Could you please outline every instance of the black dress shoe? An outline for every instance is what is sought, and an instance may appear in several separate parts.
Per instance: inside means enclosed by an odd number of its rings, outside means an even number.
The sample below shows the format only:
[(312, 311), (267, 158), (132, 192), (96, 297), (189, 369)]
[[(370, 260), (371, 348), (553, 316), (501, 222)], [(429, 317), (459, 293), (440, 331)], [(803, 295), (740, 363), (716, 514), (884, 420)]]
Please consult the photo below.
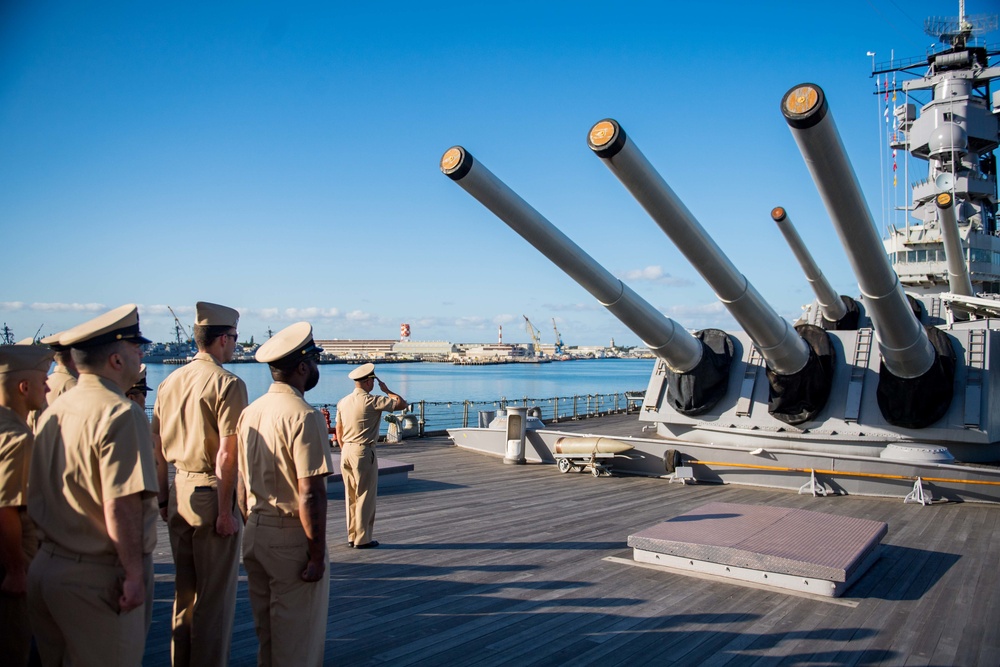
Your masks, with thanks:
[(352, 541), (350, 541), (347, 543), (348, 547), (352, 547), (354, 546), (354, 542)]
[(379, 542), (374, 540), (364, 544), (353, 545), (355, 549), (365, 549), (374, 548), (379, 546)]

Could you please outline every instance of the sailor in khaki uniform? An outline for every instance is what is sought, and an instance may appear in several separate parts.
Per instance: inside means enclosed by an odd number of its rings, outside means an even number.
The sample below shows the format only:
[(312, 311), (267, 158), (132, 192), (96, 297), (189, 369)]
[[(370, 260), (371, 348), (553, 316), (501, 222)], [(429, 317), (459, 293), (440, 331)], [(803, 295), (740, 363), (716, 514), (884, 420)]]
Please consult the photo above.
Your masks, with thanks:
[(72, 357), (70, 349), (58, 343), (61, 332), (40, 340), (41, 345), (49, 345), (54, 353), (55, 365), (52, 369), (47, 379), (48, 393), (46, 398), (49, 403), (62, 394), (77, 385), (78, 371)]
[(146, 364), (142, 364), (139, 377), (136, 381), (126, 392), (126, 397), (133, 401), (141, 407), (145, 415), (146, 407), (146, 397), (151, 389), (146, 382), (147, 376)]
[(47, 388), (45, 379), (54, 354), (47, 346), (31, 345), (2, 345), (0, 349), (0, 646), (5, 664), (20, 667), (28, 664), (31, 639), (26, 592), (28, 566), (37, 551), (37, 539), (34, 526), (27, 514), (27, 484), (34, 438), (26, 420), (30, 412), (44, 406)]
[(148, 424), (141, 409), (123, 395), (138, 377), (146, 337), (141, 337), (137, 308), (127, 304), (62, 333), (58, 343), (71, 347), (80, 375), (77, 386), (54, 401), (44, 412), (36, 432), (28, 486), (28, 512), (36, 525), (42, 542), (29, 570), (28, 591), (30, 619), (44, 665), (139, 665), (142, 658), (152, 597), (152, 553), (156, 543), (156, 470)]
[(28, 421), (33, 430), (39, 421), (41, 413), (45, 407), (59, 396), (76, 385), (78, 373), (69, 348), (58, 344), (59, 333), (44, 338), (39, 341), (42, 345), (49, 346), (54, 353), (55, 365), (52, 369), (46, 381), (48, 392), (41, 408), (34, 410), (29, 414)]
[(304, 400), (304, 393), (316, 386), (319, 378), (318, 357), (322, 350), (313, 343), (312, 328), (306, 321), (291, 325), (267, 341), (256, 351), (256, 361), (269, 363), (273, 382), (266, 394), (253, 402), (243, 413), (239, 427), (239, 465), (249, 513), (243, 547), (244, 566), (248, 574), (249, 594), (259, 645), (257, 666), (322, 666), (330, 590), (326, 536), (326, 476), (332, 472), (328, 433), (323, 415)]
[[(355, 390), (337, 403), (336, 434), (341, 447), (341, 467), (345, 490), (348, 539), (349, 546), (359, 549), (376, 547), (380, 544), (372, 538), (376, 507), (378, 480), (377, 456), (375, 450), (382, 411), (404, 410), (408, 404), (402, 397), (390, 391), (384, 382), (376, 377), (374, 364), (366, 363), (349, 373), (349, 378), (355, 381)], [(370, 393), (376, 381), (387, 396), (374, 396)]]
[[(242, 522), (236, 507), (237, 461), (237, 422), (248, 401), (246, 383), (220, 365), (231, 360), (236, 349), (238, 312), (229, 307), (199, 301), (196, 305), (195, 340), (199, 351), (191, 362), (170, 374), (158, 387), (151, 426), (157, 458), (161, 515), (167, 521), (176, 572), (171, 651), (173, 666), (202, 665), (216, 667), (227, 665), (234, 619)], [(176, 473), (171, 487), (167, 486), (168, 463), (173, 464)]]

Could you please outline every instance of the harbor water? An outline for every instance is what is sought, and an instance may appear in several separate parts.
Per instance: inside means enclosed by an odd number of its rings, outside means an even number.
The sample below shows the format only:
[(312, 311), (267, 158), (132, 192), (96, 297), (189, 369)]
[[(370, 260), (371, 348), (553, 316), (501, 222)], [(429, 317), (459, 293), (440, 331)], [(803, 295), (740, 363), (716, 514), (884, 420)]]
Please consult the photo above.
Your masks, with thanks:
[[(497, 410), (506, 404), (537, 406), (545, 420), (626, 409), (626, 392), (644, 392), (655, 363), (653, 359), (595, 359), (536, 364), (526, 363), (474, 366), (460, 366), (444, 363), (399, 363), (376, 365), (378, 377), (410, 403), (416, 415), (422, 410), (428, 432), (465, 425), (476, 425), (477, 412)], [(320, 365), (321, 377), (316, 388), (306, 394), (306, 399), (314, 405), (334, 410), (337, 401), (354, 389), (354, 383), (346, 376), (356, 366), (340, 364)], [(226, 364), (226, 368), (246, 381), (251, 402), (265, 393), (271, 382), (269, 370), (265, 363)], [(156, 394), (155, 389), (164, 378), (181, 366), (152, 363), (147, 366), (147, 382), (154, 390), (148, 398), (147, 405), (152, 407)]]

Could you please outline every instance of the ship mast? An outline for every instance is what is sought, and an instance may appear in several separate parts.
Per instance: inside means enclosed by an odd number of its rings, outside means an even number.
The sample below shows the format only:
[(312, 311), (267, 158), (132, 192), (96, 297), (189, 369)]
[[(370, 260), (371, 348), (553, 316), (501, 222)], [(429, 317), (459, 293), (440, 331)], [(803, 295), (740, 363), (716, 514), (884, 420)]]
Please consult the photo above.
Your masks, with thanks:
[[(997, 172), (994, 151), (1000, 144), (996, 115), (996, 94), (991, 101), (990, 82), (1000, 76), (1000, 68), (990, 66), (989, 60), (1000, 53), (975, 44), (975, 38), (997, 28), (997, 16), (967, 16), (964, 3), (959, 3), (959, 17), (930, 17), (924, 23), (925, 32), (949, 47), (922, 57), (875, 65), (873, 77), (893, 75), (892, 100), (901, 90), (904, 99), (898, 104), (889, 101), (889, 86), (884, 84), (885, 119), (895, 119), (889, 134), (895, 172), (895, 152), (900, 149), (913, 158), (926, 161), (927, 177), (910, 184), (912, 190), (906, 204), (907, 220), (902, 229), (891, 225), (885, 245), (903, 285), (924, 295), (948, 291), (948, 270), (936, 197), (947, 193), (955, 202), (954, 212), (961, 239), (959, 247), (966, 258), (977, 291), (997, 292), (1000, 287), (1000, 268), (993, 258), (1000, 253), (1000, 226), (997, 214)], [(905, 80), (896, 87), (897, 73), (917, 77)], [(918, 106), (919, 97), (927, 100)]]

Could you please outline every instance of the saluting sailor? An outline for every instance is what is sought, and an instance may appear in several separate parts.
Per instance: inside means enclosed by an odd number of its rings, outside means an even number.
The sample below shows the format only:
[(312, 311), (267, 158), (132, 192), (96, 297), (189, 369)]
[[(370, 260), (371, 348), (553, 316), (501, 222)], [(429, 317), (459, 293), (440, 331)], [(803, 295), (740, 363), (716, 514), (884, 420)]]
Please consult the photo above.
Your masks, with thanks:
[[(374, 363), (365, 363), (347, 374), (355, 383), (355, 390), (337, 403), (336, 434), (342, 450), (341, 467), (345, 490), (348, 545), (358, 549), (376, 548), (380, 543), (372, 538), (376, 508), (378, 477), (377, 455), (375, 451), (382, 412), (404, 410), (408, 404), (401, 396), (390, 391), (384, 382), (376, 377)], [(386, 396), (373, 396), (371, 392), (376, 381)]]
[[(157, 457), (160, 515), (167, 521), (176, 572), (171, 651), (173, 667), (196, 665), (217, 667), (227, 665), (234, 619), (242, 522), (236, 506), (237, 462), (237, 422), (248, 401), (245, 382), (221, 366), (232, 359), (236, 347), (239, 313), (235, 309), (213, 303), (197, 302), (194, 338), (199, 351), (191, 362), (167, 376), (158, 387), (151, 428)], [(172, 487), (167, 488), (168, 462), (176, 468)]]
[(140, 333), (137, 307), (124, 305), (61, 334), (59, 344), (70, 347), (80, 375), (77, 386), (54, 401), (42, 415), (36, 434), (28, 487), (28, 511), (39, 532), (42, 544), (29, 569), (28, 595), (31, 624), (44, 665), (140, 665), (151, 613), (153, 580), (152, 553), (156, 543), (156, 472), (149, 427), (142, 409), (123, 395), (138, 377), (146, 339)]
[(326, 478), (332, 471), (328, 432), (323, 414), (306, 402), (303, 395), (319, 382), (318, 358), (323, 349), (315, 345), (310, 324), (301, 321), (286, 328), (265, 342), (255, 353), (257, 361), (269, 364), (273, 382), (266, 394), (253, 402), (243, 413), (239, 427), (239, 464), (249, 512), (243, 548), (244, 566), (248, 574), (249, 594), (259, 645), (257, 666), (322, 665), (328, 612), (329, 580), (326, 522), (327, 505)]
[(27, 514), (27, 483), (34, 438), (27, 422), (28, 413), (45, 406), (46, 376), (54, 354), (47, 346), (31, 345), (2, 345), (0, 349), (0, 641), (5, 663), (15, 667), (28, 665), (31, 640), (26, 593), (28, 567), (37, 550), (37, 539), (34, 526)]

